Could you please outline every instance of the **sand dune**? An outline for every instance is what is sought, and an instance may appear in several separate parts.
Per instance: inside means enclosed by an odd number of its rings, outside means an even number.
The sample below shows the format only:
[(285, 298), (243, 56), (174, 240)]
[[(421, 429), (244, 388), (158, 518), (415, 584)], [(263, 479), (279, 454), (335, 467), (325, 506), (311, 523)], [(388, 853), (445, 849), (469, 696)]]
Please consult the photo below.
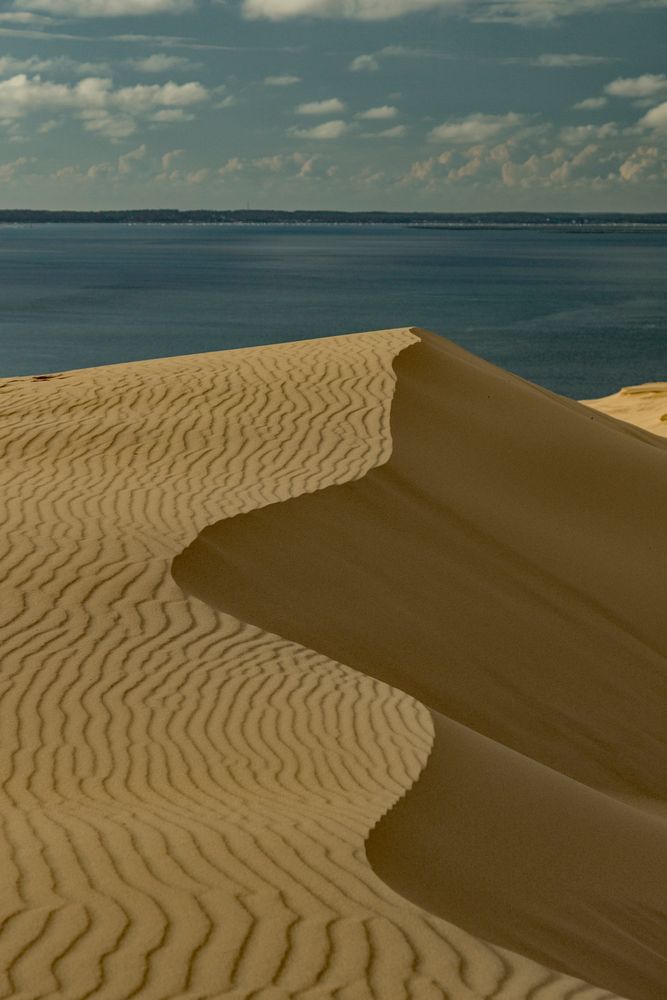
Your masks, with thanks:
[(413, 698), (316, 652), (264, 632), (183, 593), (170, 574), (171, 562), (209, 523), (362, 476), (389, 458), (394, 357), (418, 339), (404, 329), (319, 341), (70, 372), (48, 378), (5, 380), (0, 386), (2, 537), (0, 543), (0, 735), (3, 753), (0, 819), (0, 997), (111, 1000), (180, 998), (390, 1000), (395, 999), (604, 1000), (613, 994), (491, 944), (405, 901), (374, 873), (364, 856), (367, 833), (424, 769), (434, 736), (431, 714)]
[(666, 440), (559, 397), (490, 366), (440, 338), (420, 332), (420, 341), (395, 359), (398, 383), (391, 414), (393, 449), (390, 460), (361, 479), (228, 519), (206, 529), (173, 565), (176, 580), (209, 603), (419, 697), (432, 713), (436, 741), (427, 768), (413, 789), (374, 831), (367, 846), (373, 866), (399, 892), (473, 933), (637, 1000), (658, 1000), (667, 985), (667, 896), (665, 796), (667, 765), (665, 748), (667, 534), (663, 528), (667, 477)]
[(667, 436), (667, 382), (655, 382), (626, 387), (611, 395), (598, 399), (585, 401), (588, 406), (619, 419), (624, 420), (658, 435)]

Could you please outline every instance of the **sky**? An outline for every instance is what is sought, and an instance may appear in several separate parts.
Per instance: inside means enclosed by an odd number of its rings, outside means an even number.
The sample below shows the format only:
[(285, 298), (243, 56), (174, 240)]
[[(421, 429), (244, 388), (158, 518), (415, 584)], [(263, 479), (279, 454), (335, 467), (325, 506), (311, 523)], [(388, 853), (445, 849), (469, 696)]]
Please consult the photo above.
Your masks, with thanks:
[(0, 0), (0, 208), (89, 209), (134, 208), (237, 208), (470, 211), (667, 211), (667, 0)]

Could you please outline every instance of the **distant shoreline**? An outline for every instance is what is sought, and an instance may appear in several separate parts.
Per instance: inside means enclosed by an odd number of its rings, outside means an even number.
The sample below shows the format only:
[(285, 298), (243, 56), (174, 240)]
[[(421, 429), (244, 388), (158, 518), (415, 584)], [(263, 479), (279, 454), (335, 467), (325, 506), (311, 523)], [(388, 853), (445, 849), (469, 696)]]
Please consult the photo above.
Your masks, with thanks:
[(16, 209), (0, 211), (0, 225), (52, 224), (179, 225), (390, 225), (453, 230), (551, 230), (567, 232), (659, 231), (667, 229), (667, 213), (517, 213), (342, 212), (300, 210), (291, 212), (274, 210), (239, 210), (223, 211), (201, 210), (184, 211), (174, 210), (56, 211)]

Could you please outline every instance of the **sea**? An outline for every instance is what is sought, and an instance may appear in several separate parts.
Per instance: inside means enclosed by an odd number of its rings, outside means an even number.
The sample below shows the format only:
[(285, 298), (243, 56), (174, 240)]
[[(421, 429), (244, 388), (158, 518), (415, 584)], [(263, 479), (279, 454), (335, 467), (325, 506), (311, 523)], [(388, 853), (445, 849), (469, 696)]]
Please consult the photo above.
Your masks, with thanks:
[(201, 225), (41, 224), (0, 226), (0, 379), (143, 359), (254, 346), (402, 326), (424, 327), (523, 377), (566, 396), (582, 399), (604, 396), (625, 385), (667, 379), (667, 231), (590, 230), (575, 232), (538, 229), (457, 230), (395, 225)]

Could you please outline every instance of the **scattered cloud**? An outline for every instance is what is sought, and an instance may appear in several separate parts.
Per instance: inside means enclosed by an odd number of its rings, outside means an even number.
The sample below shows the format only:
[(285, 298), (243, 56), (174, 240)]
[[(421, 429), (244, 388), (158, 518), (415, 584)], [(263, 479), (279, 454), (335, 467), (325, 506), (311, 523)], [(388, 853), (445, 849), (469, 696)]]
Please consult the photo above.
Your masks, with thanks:
[(302, 103), (294, 109), (294, 113), (301, 115), (312, 116), (336, 114), (345, 110), (345, 104), (337, 98), (332, 98), (326, 100)]
[(302, 129), (294, 128), (290, 130), (290, 134), (300, 138), (322, 140), (334, 140), (340, 138), (348, 132), (350, 127), (344, 120), (332, 120), (308, 129)]
[(150, 118), (151, 122), (158, 124), (171, 124), (181, 122), (189, 121), (193, 120), (195, 116), (191, 113), (185, 111), (181, 108), (164, 108), (153, 113)]
[(404, 125), (398, 125), (373, 133), (363, 133), (363, 138), (376, 139), (396, 139), (404, 137), (407, 133), (407, 127)]
[(264, 175), (268, 178), (279, 175), (294, 179), (302, 179), (325, 175), (331, 177), (337, 172), (336, 166), (330, 163), (320, 154), (294, 152), (290, 154), (280, 153), (247, 159), (236, 156), (230, 159), (217, 171), (217, 175), (222, 178), (249, 173)]
[(380, 69), (380, 65), (376, 56), (372, 54), (362, 54), (353, 59), (347, 68), (352, 72), (375, 72)]
[(667, 7), (667, 0), (573, 0), (243, 0), (242, 9), (245, 16), (250, 19), (263, 18), (278, 21), (298, 17), (334, 18), (364, 21), (381, 21), (429, 11), (450, 12), (458, 16), (464, 15), (476, 22), (515, 23), (521, 25), (540, 25), (551, 24), (564, 17), (601, 12), (612, 8)]
[(147, 146), (143, 143), (141, 146), (122, 155), (118, 158), (118, 173), (124, 175), (131, 173), (136, 163), (142, 160), (146, 156), (147, 150)]
[(53, 20), (51, 17), (28, 12), (15, 11), (6, 12), (0, 13), (0, 23), (9, 23), (22, 25), (41, 26), (46, 26), (52, 24)]
[(221, 167), (217, 171), (218, 175), (222, 177), (241, 172), (244, 168), (244, 162), (238, 157), (231, 158)]
[(355, 117), (362, 120), (386, 120), (395, 118), (399, 113), (399, 109), (389, 104), (370, 108), (365, 111), (357, 113)]
[(109, 73), (111, 68), (105, 63), (80, 63), (66, 56), (60, 56), (49, 58), (33, 55), (27, 57), (19, 58), (8, 56), (0, 56), (0, 77), (17, 75), (22, 73), (31, 74), (40, 74), (44, 73), (59, 74), (64, 73), (82, 75)]
[(653, 129), (657, 132), (661, 132), (667, 133), (667, 100), (653, 108), (644, 115), (639, 124), (646, 127)]
[(526, 26), (534, 25), (538, 26), (551, 25), (564, 18), (584, 14), (600, 13), (616, 8), (631, 10), (638, 8), (663, 7), (667, 6), (667, 0), (466, 0), (465, 10), (473, 21), (492, 23), (510, 23)]
[(569, 145), (577, 145), (583, 142), (598, 141), (616, 137), (619, 131), (618, 125), (614, 122), (608, 122), (601, 125), (588, 124), (584, 125), (567, 127), (561, 129), (560, 134), (562, 141)]
[(390, 58), (421, 58), (440, 59), (447, 60), (451, 58), (451, 54), (438, 50), (400, 45), (391, 45), (383, 48), (378, 54), (383, 57)]
[(285, 75), (268, 76), (264, 78), (264, 85), (271, 87), (286, 87), (295, 85), (301, 82), (301, 77), (296, 75), (284, 74)]
[(16, 9), (56, 15), (87, 18), (129, 16), (141, 16), (160, 13), (183, 13), (193, 8), (195, 0), (15, 0)]
[(249, 19), (264, 18), (276, 21), (302, 16), (312, 16), (324, 18), (344, 18), (365, 21), (387, 20), (416, 12), (456, 7), (455, 0), (243, 0), (243, 13)]
[(602, 108), (606, 106), (608, 102), (606, 97), (602, 96), (594, 97), (587, 98), (573, 105), (573, 110), (594, 110)]
[(184, 149), (178, 148), (165, 152), (161, 158), (161, 165), (164, 172), (170, 170), (175, 160), (184, 154)]
[(193, 171), (187, 172), (184, 177), (185, 183), (191, 185), (198, 185), (204, 183), (208, 178), (210, 174), (210, 169), (205, 167)]
[(448, 121), (432, 129), (429, 136), (432, 141), (463, 142), (479, 142), (484, 141), (504, 131), (522, 124), (525, 120), (525, 116), (512, 112), (501, 115), (494, 115), (478, 113), (469, 115), (463, 119)]
[(570, 68), (585, 67), (598, 64), (607, 63), (612, 60), (607, 56), (573, 53), (546, 53), (538, 56), (530, 60), (531, 64), (537, 67), (546, 68)]
[(5, 181), (11, 181), (17, 173), (24, 167), (33, 162), (33, 158), (27, 157), (21, 157), (13, 161), (2, 164), (0, 164), (0, 180)]
[(644, 74), (634, 78), (618, 78), (606, 85), (604, 89), (607, 94), (617, 97), (630, 98), (637, 98), (652, 97), (661, 93), (667, 91), (667, 77), (663, 74)]
[(39, 76), (30, 77), (23, 73), (0, 82), (0, 119), (17, 121), (32, 113), (60, 111), (74, 112), (82, 121), (85, 129), (115, 140), (126, 137), (136, 132), (137, 120), (144, 118), (160, 121), (168, 120), (168, 114), (205, 101), (210, 95), (200, 83), (192, 82), (180, 85), (172, 82), (160, 85), (140, 85), (115, 89), (111, 79), (94, 77), (85, 78), (74, 85), (45, 81)]
[(631, 183), (636, 183), (642, 180), (646, 179), (646, 174), (651, 170), (656, 167), (658, 159), (658, 150), (656, 147), (640, 146), (629, 155), (619, 167), (619, 175), (625, 181)]
[(127, 59), (127, 64), (139, 72), (149, 74), (158, 74), (168, 72), (174, 70), (188, 70), (192, 69), (194, 65), (188, 58), (172, 55), (165, 53), (156, 53), (144, 58), (132, 59)]

